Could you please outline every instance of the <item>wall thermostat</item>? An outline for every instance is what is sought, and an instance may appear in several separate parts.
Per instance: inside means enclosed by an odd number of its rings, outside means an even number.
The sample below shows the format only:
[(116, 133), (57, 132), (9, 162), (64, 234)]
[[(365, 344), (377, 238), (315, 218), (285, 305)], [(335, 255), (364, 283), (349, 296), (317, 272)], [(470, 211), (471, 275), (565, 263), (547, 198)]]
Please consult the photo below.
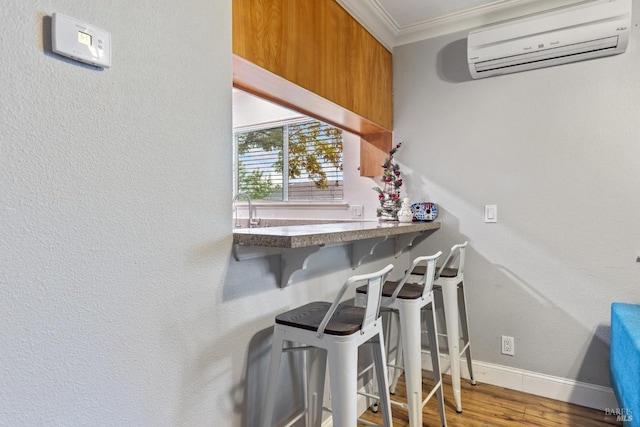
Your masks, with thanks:
[(111, 33), (86, 23), (59, 13), (53, 13), (52, 18), (52, 50), (56, 53), (84, 63), (100, 67), (109, 68), (111, 65)]

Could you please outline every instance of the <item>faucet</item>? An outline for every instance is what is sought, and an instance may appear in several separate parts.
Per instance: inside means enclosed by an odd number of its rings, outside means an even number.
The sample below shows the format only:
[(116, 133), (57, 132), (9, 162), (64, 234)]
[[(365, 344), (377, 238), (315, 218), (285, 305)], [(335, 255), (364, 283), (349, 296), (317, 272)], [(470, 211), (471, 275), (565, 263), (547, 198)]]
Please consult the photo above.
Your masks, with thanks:
[(237, 202), (240, 197), (245, 197), (248, 203), (249, 227), (251, 229), (253, 225), (257, 225), (257, 222), (254, 222), (252, 218), (252, 204), (251, 199), (247, 193), (243, 192), (238, 192), (233, 199), (233, 207), (235, 223), (235, 228), (240, 228), (241, 225), (238, 219), (237, 210)]

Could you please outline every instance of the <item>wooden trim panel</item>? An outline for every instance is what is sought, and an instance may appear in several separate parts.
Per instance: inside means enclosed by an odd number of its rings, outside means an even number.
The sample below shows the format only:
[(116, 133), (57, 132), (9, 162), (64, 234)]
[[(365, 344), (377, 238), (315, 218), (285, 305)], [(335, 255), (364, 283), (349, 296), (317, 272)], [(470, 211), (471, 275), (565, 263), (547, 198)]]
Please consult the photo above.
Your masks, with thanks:
[(339, 5), (333, 0), (233, 0), (233, 53), (291, 82), (347, 109), (387, 130), (392, 130), (392, 54), (382, 45)]

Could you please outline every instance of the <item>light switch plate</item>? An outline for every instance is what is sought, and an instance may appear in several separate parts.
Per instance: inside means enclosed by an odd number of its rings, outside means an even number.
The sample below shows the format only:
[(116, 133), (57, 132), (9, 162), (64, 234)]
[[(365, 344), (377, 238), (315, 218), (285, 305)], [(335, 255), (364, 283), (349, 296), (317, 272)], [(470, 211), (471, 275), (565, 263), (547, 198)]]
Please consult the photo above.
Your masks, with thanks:
[(362, 218), (363, 216), (363, 205), (352, 205), (351, 208), (352, 218)]
[(497, 221), (497, 205), (485, 205), (485, 217), (484, 219), (485, 223), (496, 223)]

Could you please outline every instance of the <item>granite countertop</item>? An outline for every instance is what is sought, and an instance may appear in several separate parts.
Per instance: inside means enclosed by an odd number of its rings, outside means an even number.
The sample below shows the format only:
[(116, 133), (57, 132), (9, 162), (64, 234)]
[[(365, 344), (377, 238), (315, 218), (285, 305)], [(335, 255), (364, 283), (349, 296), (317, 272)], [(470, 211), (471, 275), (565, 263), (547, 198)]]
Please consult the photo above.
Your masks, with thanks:
[(441, 222), (414, 222), (410, 223), (365, 221), (358, 222), (351, 222), (316, 224), (253, 228), (242, 228), (233, 230), (233, 243), (242, 246), (256, 246), (280, 248), (298, 248), (314, 246), (320, 246), (335, 243), (343, 243), (379, 237), (399, 235), (440, 229)]

